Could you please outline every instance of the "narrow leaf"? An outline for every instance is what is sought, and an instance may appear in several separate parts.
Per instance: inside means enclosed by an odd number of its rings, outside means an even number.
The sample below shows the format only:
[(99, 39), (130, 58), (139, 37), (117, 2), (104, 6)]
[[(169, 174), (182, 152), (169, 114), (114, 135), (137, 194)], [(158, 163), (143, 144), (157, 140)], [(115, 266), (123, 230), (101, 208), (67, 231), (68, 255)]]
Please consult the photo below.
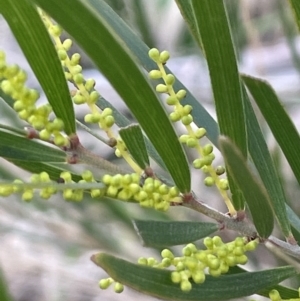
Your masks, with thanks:
[(224, 159), (239, 188), (243, 194), (251, 212), (254, 224), (260, 236), (267, 238), (271, 234), (274, 225), (273, 212), (270, 203), (269, 197), (262, 183), (252, 173), (246, 162), (246, 160), (236, 146), (228, 138), (222, 137), (219, 142)]
[(191, 0), (175, 0), (176, 3), (183, 17), (191, 32), (199, 47), (202, 48), (201, 38), (200, 37), (197, 28), (197, 23), (195, 18), (194, 11)]
[(300, 163), (299, 159), (300, 149), (300, 136), (295, 126), (279, 100), (275, 92), (272, 88), (266, 81), (245, 75), (242, 78), (253, 97), (261, 112), (269, 126), (275, 138), (283, 152), (299, 184), (300, 182)]
[(166, 270), (157, 269), (149, 267), (130, 263), (124, 260), (102, 253), (92, 255), (92, 261), (96, 264), (104, 269), (113, 279), (138, 291), (143, 293), (163, 300), (182, 301), (195, 301), (224, 300), (238, 298), (254, 294), (266, 287), (274, 285), (288, 278), (296, 275), (295, 269), (289, 266), (256, 272), (248, 272), (222, 276), (217, 278), (207, 275), (204, 284), (194, 284), (192, 289), (189, 293), (181, 291), (178, 284), (174, 284), (171, 280), (171, 272)]
[(297, 0), (289, 0), (289, 2), (292, 8), (296, 21), (296, 22), (298, 26), (298, 30), (300, 31), (300, 2)]
[(289, 221), (285, 205), (286, 201), (285, 195), (278, 175), (264, 138), (247, 94), (244, 87), (244, 104), (247, 126), (247, 134), (249, 151), (256, 168), (267, 191), (270, 197), (271, 204), (274, 210), (275, 215), (282, 231), (286, 238), (290, 237), (292, 235)]
[(134, 124), (125, 128), (119, 129), (119, 133), (122, 139), (125, 143), (126, 147), (129, 151), (133, 158), (139, 166), (143, 169), (144, 169), (150, 165), (149, 159), (147, 151), (143, 134), (139, 125)]
[(150, 247), (161, 247), (172, 246), (176, 245), (185, 244), (201, 239), (211, 234), (219, 229), (218, 225), (214, 223), (198, 222), (168, 222), (154, 221), (134, 220), (133, 222), (136, 230), (142, 240), (144, 245)]
[(63, 151), (46, 146), (33, 140), (28, 139), (23, 137), (14, 135), (10, 133), (0, 130), (0, 156), (9, 159), (13, 159), (26, 161), (37, 162), (66, 162), (66, 155)]
[(288, 216), (290, 222), (292, 226), (293, 226), (296, 231), (300, 233), (300, 219), (298, 215), (293, 211), (291, 207), (286, 204), (286, 209)]
[[(234, 49), (231, 37), (230, 30), (223, 1), (213, 1), (209, 0), (197, 1), (193, 0), (192, 4), (194, 11), (197, 24), (198, 33), (201, 39), (204, 52), (207, 60), (215, 102), (217, 117), (221, 134), (228, 136), (238, 147), (244, 156), (247, 157), (247, 147), (245, 121), (240, 80)], [(228, 178), (232, 195), (232, 199), (235, 209), (239, 210), (244, 208), (244, 200), (229, 172)]]
[(35, 7), (27, 0), (18, 1), (10, 0), (0, 0), (0, 13), (4, 16), (21, 48), (46, 95), (49, 102), (56, 116), (64, 121), (65, 131), (68, 135), (75, 132), (75, 118), (73, 106), (69, 91), (60, 61), (56, 51), (48, 33)]
[[(190, 191), (190, 173), (188, 163), (184, 151), (172, 126), (167, 115), (154, 91), (150, 86), (144, 74), (139, 68), (133, 58), (129, 53), (124, 43), (107, 23), (103, 16), (92, 9), (90, 5), (85, 1), (76, 0), (72, 1), (72, 10), (70, 10), (70, 4), (66, 1), (60, 1), (50, 0), (48, 1), (38, 0), (33, 1), (40, 6), (46, 11), (68, 31), (86, 52), (110, 82), (130, 109), (162, 158), (177, 187), (182, 192)], [(85, 26), (83, 26), (79, 19), (85, 20)], [(97, 27), (96, 31), (90, 30)]]

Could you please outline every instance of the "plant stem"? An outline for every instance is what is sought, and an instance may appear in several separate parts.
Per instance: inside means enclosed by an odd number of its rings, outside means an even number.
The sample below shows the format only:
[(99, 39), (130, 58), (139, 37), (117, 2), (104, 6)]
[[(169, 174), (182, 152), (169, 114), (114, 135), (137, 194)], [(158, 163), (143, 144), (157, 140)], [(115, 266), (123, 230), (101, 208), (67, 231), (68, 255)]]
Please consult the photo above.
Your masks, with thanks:
[(240, 221), (220, 212), (197, 199), (195, 195), (191, 195), (191, 198), (184, 198), (183, 206), (190, 208), (203, 214), (215, 220), (224, 225), (224, 228), (231, 229), (229, 230), (234, 230), (248, 237), (252, 237), (254, 238), (259, 237), (253, 225), (243, 220)]

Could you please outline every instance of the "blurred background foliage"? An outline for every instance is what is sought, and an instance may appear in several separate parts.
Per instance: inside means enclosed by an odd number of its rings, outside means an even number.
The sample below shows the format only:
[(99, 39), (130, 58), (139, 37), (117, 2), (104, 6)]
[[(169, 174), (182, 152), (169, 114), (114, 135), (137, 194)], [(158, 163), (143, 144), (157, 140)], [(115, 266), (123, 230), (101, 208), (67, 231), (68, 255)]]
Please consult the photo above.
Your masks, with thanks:
[[(136, 293), (126, 290), (121, 297), (109, 291), (100, 291), (97, 286), (97, 281), (105, 274), (88, 260), (90, 255), (99, 250), (109, 252), (134, 261), (140, 256), (154, 256), (157, 251), (143, 248), (133, 229), (131, 220), (135, 218), (164, 220), (168, 219), (183, 220), (199, 220), (199, 215), (182, 208), (171, 208), (166, 214), (132, 205), (106, 199), (98, 201), (87, 198), (81, 203), (66, 202), (58, 197), (53, 197), (48, 201), (36, 199), (27, 205), (15, 196), (8, 199), (0, 198), (0, 265), (14, 300), (23, 301), (43, 300), (47, 301), (62, 300), (125, 300), (137, 297)], [(287, 1), (281, 0), (225, 0), (241, 71), (253, 75), (258, 75), (269, 80), (285, 105), (297, 127), (300, 126), (299, 93), (300, 81), (299, 37)], [(106, 2), (126, 21), (135, 33), (141, 37), (148, 46), (170, 51), (172, 56), (169, 67), (214, 116), (214, 111), (206, 65), (181, 16), (174, 0), (107, 0)], [(7, 58), (10, 63), (17, 63), (29, 73), (29, 85), (34, 88), (39, 87), (4, 20), (0, 18), (0, 48), (7, 52)], [(262, 124), (289, 200), (297, 200), (299, 188), (266, 126)], [(126, 109), (107, 82), (93, 68), (92, 62), (84, 54), (82, 63), (87, 73), (96, 77), (97, 87), (101, 94), (127, 114)], [(212, 206), (225, 209), (214, 192), (203, 185), (201, 176), (193, 175), (193, 188)], [(16, 178), (28, 178), (29, 174), (0, 159), (0, 180), (12, 180)], [(3, 122), (22, 128), (24, 125), (4, 102), (0, 101), (0, 116)], [(85, 133), (83, 139), (85, 146), (100, 153), (108, 159), (113, 159), (112, 152), (98, 143)], [(274, 263), (277, 259), (269, 257), (263, 262), (264, 268)], [(295, 202), (290, 202), (294, 209), (300, 211)], [(138, 295), (139, 299), (148, 300), (152, 298)], [(200, 86), (195, 82), (200, 76), (202, 80)], [(253, 266), (261, 264), (253, 258)], [(260, 250), (262, 257), (266, 255), (264, 250)], [(81, 50), (74, 46), (74, 53)]]

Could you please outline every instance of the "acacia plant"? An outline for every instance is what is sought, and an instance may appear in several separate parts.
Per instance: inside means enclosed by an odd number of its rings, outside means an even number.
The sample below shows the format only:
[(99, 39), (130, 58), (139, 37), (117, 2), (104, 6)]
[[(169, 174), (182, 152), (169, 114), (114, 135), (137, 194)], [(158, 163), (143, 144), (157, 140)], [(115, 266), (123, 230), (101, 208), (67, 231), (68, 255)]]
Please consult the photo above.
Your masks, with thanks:
[[(66, 201), (84, 201), (86, 195), (108, 202), (120, 201), (136, 203), (144, 207), (166, 212), (173, 205), (179, 211), (186, 207), (199, 213), (199, 222), (186, 221), (174, 222), (170, 221), (134, 220), (134, 226), (146, 246), (161, 249), (161, 258), (137, 258), (137, 264), (103, 253), (93, 255), (91, 260), (108, 273), (109, 278), (100, 280), (99, 285), (102, 290), (113, 284), (115, 292), (121, 292), (125, 286), (164, 300), (224, 300), (259, 294), (275, 300), (288, 300), (299, 297), (298, 290), (279, 285), (281, 281), (294, 276), (300, 272), (299, 260), (300, 250), (290, 228), (300, 235), (300, 220), (286, 202), (285, 194), (249, 98), (253, 97), (297, 179), (300, 184), (300, 137), (271, 86), (263, 80), (239, 73), (225, 5), (222, 0), (176, 0), (179, 9), (206, 60), (209, 71), (217, 118), (216, 122), (167, 67), (170, 56), (168, 51), (148, 48), (103, 0), (0, 0), (0, 12), (5, 18), (46, 95), (48, 104), (38, 105), (39, 93), (26, 85), (26, 73), (16, 65), (7, 65), (5, 58), (9, 53), (0, 52), (0, 78), (1, 100), (11, 107), (27, 127), (21, 128), (0, 124), (0, 155), (6, 160), (32, 173), (31, 179), (17, 179), (13, 182), (2, 181), (0, 187), (1, 198), (16, 194), (27, 203), (38, 192), (40, 198), (47, 199), (60, 192)], [(122, 98), (137, 121), (132, 124), (95, 89), (95, 80), (83, 78), (79, 54), (68, 55), (73, 40), (61, 38), (64, 29), (82, 48)], [(248, 272), (239, 266), (248, 262), (247, 252), (254, 252), (258, 244), (263, 244), (288, 264), (266, 270)], [(215, 190), (228, 207), (228, 212), (223, 213), (205, 203), (191, 189), (190, 167), (205, 175), (205, 184)], [(114, 149), (116, 156), (125, 159), (127, 167), (121, 167), (105, 160), (85, 147), (77, 133), (77, 126), (83, 128)], [(68, 165), (82, 163), (91, 165), (102, 171), (102, 176), (95, 176), (90, 169), (78, 174), (69, 171)], [(73, 106), (87, 106), (90, 112), (84, 116), (84, 124), (76, 120)], [(215, 232), (234, 230), (237, 236), (233, 241), (225, 243)], [(290, 4), (300, 30), (300, 3), (296, 0), (289, 0)], [(214, 148), (221, 150), (225, 166), (215, 166)], [(271, 235), (275, 224), (281, 232), (283, 240)], [(182, 254), (176, 254), (167, 247), (183, 245)], [(185, 148), (192, 148), (193, 162), (187, 161)], [(89, 128), (90, 123), (99, 125), (99, 134)], [(173, 124), (180, 124), (184, 132), (178, 135)], [(204, 247), (199, 249), (193, 242), (203, 239)], [(210, 217), (211, 222), (201, 222), (202, 216)], [(162, 176), (156, 171), (162, 169), (167, 176)], [(65, 163), (66, 169), (59, 167), (56, 163)], [(171, 107), (171, 113), (166, 113), (165, 106)], [(210, 143), (203, 142), (203, 137), (209, 139)], [(70, 91), (66, 82), (73, 84)]]

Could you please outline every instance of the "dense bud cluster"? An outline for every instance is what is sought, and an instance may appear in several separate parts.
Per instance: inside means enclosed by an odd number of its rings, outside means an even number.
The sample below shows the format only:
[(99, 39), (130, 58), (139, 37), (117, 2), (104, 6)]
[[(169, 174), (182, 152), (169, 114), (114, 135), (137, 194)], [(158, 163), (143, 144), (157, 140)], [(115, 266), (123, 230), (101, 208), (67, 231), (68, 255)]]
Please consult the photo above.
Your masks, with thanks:
[(133, 174), (128, 174), (124, 175), (118, 174), (113, 176), (109, 175), (103, 176), (102, 181), (107, 187), (105, 194), (110, 197), (114, 197), (125, 201), (130, 200), (138, 202), (141, 206), (158, 210), (166, 211), (169, 207), (171, 203), (178, 202), (182, 201), (177, 188), (175, 187), (170, 187), (161, 182), (159, 179), (148, 178), (142, 183), (140, 176), (135, 173)]
[(36, 103), (39, 97), (39, 94), (36, 90), (27, 88), (25, 83), (27, 79), (26, 73), (16, 65), (7, 65), (4, 52), (0, 51), (0, 89), (14, 100), (13, 108), (18, 114), (19, 118), (28, 122), (35, 130), (39, 131), (39, 135), (41, 139), (46, 140), (53, 138), (54, 143), (59, 146), (66, 146), (69, 142), (67, 138), (61, 134), (64, 127), (63, 121), (58, 118), (56, 118), (50, 122), (49, 117), (52, 112), (52, 107), (48, 104), (37, 106)]
[(62, 31), (59, 25), (53, 24), (51, 19), (46, 14), (41, 11), (40, 13), (49, 33), (52, 37), (54, 41), (58, 56), (65, 71), (65, 76), (68, 81), (73, 83), (77, 89), (72, 93), (72, 98), (75, 105), (87, 104), (92, 112), (85, 116), (85, 122), (90, 123), (98, 123), (99, 127), (105, 130), (107, 130), (113, 126), (114, 122), (114, 118), (112, 115), (112, 111), (109, 107), (102, 112), (95, 104), (101, 95), (96, 91), (94, 89), (96, 83), (94, 79), (85, 79), (82, 73), (82, 69), (80, 62), (81, 57), (79, 53), (75, 53), (69, 58), (68, 52), (72, 46), (72, 39), (66, 39), (62, 42), (60, 38)]
[(244, 252), (255, 250), (258, 243), (256, 240), (248, 242), (245, 238), (238, 237), (233, 241), (225, 244), (219, 236), (216, 236), (212, 238), (208, 237), (204, 239), (204, 244), (207, 249), (203, 250), (198, 249), (195, 245), (191, 243), (185, 246), (182, 250), (183, 257), (176, 257), (169, 249), (165, 249), (161, 252), (162, 260), (159, 262), (153, 258), (139, 258), (139, 264), (151, 266), (157, 268), (168, 268), (173, 267), (174, 269), (171, 274), (172, 282), (180, 284), (181, 291), (190, 291), (192, 287), (191, 279), (195, 283), (199, 284), (204, 282), (207, 273), (212, 276), (217, 277), (228, 272), (229, 268), (239, 264), (245, 264), (247, 261), (247, 257)]
[(225, 167), (215, 169), (212, 165), (215, 158), (213, 151), (213, 144), (208, 144), (201, 146), (200, 141), (206, 134), (206, 130), (203, 128), (194, 129), (191, 125), (193, 122), (193, 118), (191, 114), (193, 107), (190, 105), (182, 105), (181, 101), (186, 95), (186, 90), (180, 90), (176, 92), (173, 87), (176, 78), (171, 74), (167, 74), (165, 70), (164, 65), (170, 57), (169, 53), (167, 51), (159, 52), (159, 49), (154, 48), (149, 51), (149, 56), (157, 65), (159, 70), (151, 70), (149, 73), (150, 78), (155, 80), (160, 79), (164, 80), (164, 84), (158, 84), (156, 87), (156, 91), (160, 93), (164, 93), (168, 94), (166, 101), (168, 105), (173, 107), (173, 112), (170, 113), (170, 120), (174, 122), (180, 121), (185, 127), (187, 133), (180, 136), (178, 141), (190, 148), (194, 148), (198, 153), (198, 158), (193, 161), (193, 165), (195, 169), (200, 169), (209, 175), (204, 180), (204, 184), (209, 187), (215, 185), (224, 199), (230, 213), (234, 215), (235, 211), (226, 192), (229, 188), (228, 180), (224, 178), (219, 178), (225, 171)]
[[(62, 192), (64, 199), (70, 201), (82, 201), (84, 192), (90, 193), (91, 197), (95, 198), (99, 197), (103, 195), (104, 191), (97, 189), (92, 189), (85, 191), (80, 188), (80, 184), (87, 183), (97, 183), (92, 174), (89, 170), (82, 172), (82, 179), (77, 184), (72, 180), (72, 176), (70, 172), (65, 171), (60, 174), (59, 181), (61, 184), (51, 180), (49, 174), (45, 172), (41, 172), (40, 174), (34, 174), (29, 178), (29, 183), (25, 183), (17, 178), (13, 183), (8, 185), (0, 184), (0, 196), (7, 197), (15, 193), (22, 193), (22, 200), (28, 202), (32, 200), (34, 196), (34, 191), (39, 191), (39, 196), (44, 199), (49, 199), (52, 195), (58, 193), (57, 184)], [(68, 188), (63, 188), (63, 184), (75, 184), (79, 187), (74, 189)]]

